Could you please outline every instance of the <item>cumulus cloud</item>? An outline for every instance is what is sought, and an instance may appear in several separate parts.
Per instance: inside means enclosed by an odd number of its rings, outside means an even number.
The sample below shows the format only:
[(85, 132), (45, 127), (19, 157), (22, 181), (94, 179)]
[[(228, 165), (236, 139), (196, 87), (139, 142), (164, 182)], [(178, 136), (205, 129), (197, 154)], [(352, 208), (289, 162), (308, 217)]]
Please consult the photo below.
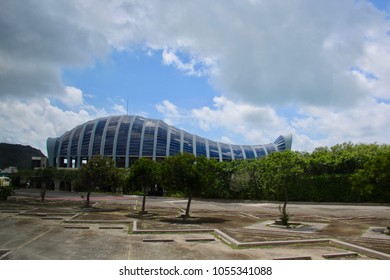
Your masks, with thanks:
[[(344, 0), (316, 1), (292, 0), (287, 2), (263, 1), (158, 1), (120, 0), (114, 1), (70, 0), (61, 1), (2, 1), (0, 12), (0, 95), (3, 99), (0, 123), (2, 141), (28, 142), (63, 133), (71, 125), (108, 112), (124, 113), (123, 104), (113, 104), (111, 109), (99, 108), (86, 104), (81, 90), (63, 83), (62, 72), (65, 68), (93, 66), (97, 59), (104, 61), (113, 49), (129, 50), (141, 47), (152, 53), (162, 51), (162, 63), (167, 67), (175, 67), (187, 75), (207, 77), (210, 85), (221, 94), (214, 99), (213, 107), (194, 108), (191, 112), (181, 112), (171, 101), (165, 100), (155, 108), (174, 124), (189, 115), (204, 129), (222, 128), (229, 132), (225, 139), (234, 139), (233, 134), (241, 134), (249, 141), (259, 142), (272, 135), (288, 130), (294, 131), (300, 147), (323, 143), (334, 144), (344, 139), (368, 141), (388, 141), (387, 129), (389, 125), (388, 106), (390, 98), (390, 23), (387, 12), (377, 10), (367, 1)], [(294, 108), (287, 119), (279, 112), (282, 106)], [(59, 100), (67, 109), (52, 104), (53, 100)], [(22, 112), (28, 121), (22, 124)], [(38, 130), (34, 124), (45, 123)]]
[(83, 94), (81, 90), (77, 88), (69, 86), (66, 86), (64, 90), (64, 94), (63, 94), (57, 98), (63, 103), (63, 104), (69, 107), (79, 106), (83, 104)]
[(1, 71), (0, 80), (1, 87), (0, 92), (1, 96), (45, 96), (49, 95), (56, 96), (62, 93), (61, 70), (65, 67), (76, 67), (94, 63), (94, 59), (103, 56), (108, 53), (109, 47), (104, 36), (94, 27), (82, 24), (83, 20), (82, 10), (76, 1), (57, 1), (53, 2), (41, 1), (29, 1), (23, 2), (5, 1), (1, 3), (0, 16), (0, 36), (2, 40), (0, 47), (0, 67)]
[[(207, 131), (208, 130), (216, 128), (222, 128), (231, 133), (237, 133), (244, 136), (245, 140), (251, 143), (260, 143), (263, 141), (270, 141), (270, 137), (275, 137), (275, 135), (280, 128), (287, 130), (287, 124), (285, 120), (277, 115), (274, 109), (268, 106), (256, 106), (245, 103), (240, 103), (234, 102), (224, 97), (214, 97), (214, 108), (206, 107), (192, 110), (192, 115), (199, 123), (200, 127)], [(270, 135), (269, 131), (273, 131), (274, 132)]]
[(156, 110), (162, 114), (163, 116), (163, 120), (167, 123), (172, 125), (173, 124), (177, 124), (181, 122), (182, 122), (185, 117), (185, 115), (179, 112), (179, 110), (177, 106), (172, 103), (168, 100), (163, 100), (162, 102), (156, 105)]
[(58, 107), (53, 105), (47, 98), (37, 100), (35, 99), (23, 101), (10, 98), (6, 98), (0, 104), (0, 128), (1, 126), (0, 142), (13, 143), (17, 143), (34, 146), (46, 154), (46, 140), (49, 136), (54, 137), (59, 135), (77, 125), (82, 121), (86, 121), (95, 116), (84, 110), (76, 112), (63, 110)]
[[(388, 44), (387, 45), (389, 24), (384, 13), (377, 10), (366, 1), (318, 1), (314, 3), (308, 1), (294, 0), (287, 3), (275, 3), (267, 1), (231, 2), (227, 5), (222, 1), (207, 2), (207, 10), (202, 8), (205, 2), (184, 3), (179, 1), (159, 2), (148, 2), (149, 5), (142, 5), (142, 18), (139, 18), (140, 10), (133, 6), (127, 10), (126, 16), (130, 19), (137, 18), (137, 27), (146, 32), (142, 34), (144, 40), (153, 48), (166, 49), (167, 45), (190, 56), (211, 64), (211, 83), (220, 91), (232, 98), (259, 104), (304, 104), (322, 106), (350, 106), (369, 95), (371, 88), (363, 85), (351, 71), (351, 67), (359, 67), (366, 71), (387, 73), (390, 64), (372, 61), (380, 54), (383, 60), (389, 61)], [(172, 52), (165, 52), (164, 61), (187, 73), (191, 70), (192, 62), (184, 63)], [(153, 22), (143, 26), (145, 17)], [(389, 79), (381, 75), (383, 80)]]

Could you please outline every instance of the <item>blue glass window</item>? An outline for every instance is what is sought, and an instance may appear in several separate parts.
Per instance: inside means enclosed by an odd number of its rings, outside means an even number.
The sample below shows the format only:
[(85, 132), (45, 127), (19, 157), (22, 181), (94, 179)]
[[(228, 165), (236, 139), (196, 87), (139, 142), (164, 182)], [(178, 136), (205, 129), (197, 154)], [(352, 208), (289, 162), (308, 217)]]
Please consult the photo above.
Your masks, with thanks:
[(61, 146), (60, 153), (61, 156), (65, 156), (66, 158), (68, 150), (69, 138), (71, 133), (69, 131), (65, 133), (63, 138)]
[(222, 156), (222, 160), (232, 160), (232, 154), (230, 148), (230, 146), (228, 144), (220, 143), (221, 150)]
[(152, 121), (146, 121), (145, 126), (143, 142), (142, 156), (147, 157), (152, 157), (153, 155), (153, 148), (154, 138), (155, 128), (156, 126), (154, 122)]
[(104, 155), (112, 156), (113, 152), (113, 150), (115, 134), (119, 119), (119, 117), (114, 117), (112, 118), (111, 118), (110, 122), (107, 128), (105, 141), (104, 146)]
[(90, 138), (91, 140), (91, 135), (94, 124), (93, 122), (92, 122), (88, 124), (85, 129), (82, 142), (81, 153), (82, 156), (88, 156), (89, 148)]
[(206, 149), (206, 145), (205, 140), (204, 138), (199, 138), (201, 137), (196, 136), (196, 156), (203, 156), (207, 157)]
[(128, 136), (128, 134), (130, 126), (130, 122), (129, 118), (125, 118), (121, 123), (119, 128), (118, 135), (116, 151), (116, 155), (119, 156), (124, 156), (126, 155), (126, 151)]
[(92, 155), (99, 155), (100, 153), (101, 144), (103, 132), (107, 119), (104, 119), (99, 121), (96, 127), (94, 138), (94, 140), (92, 150)]
[(78, 142), (79, 144), (80, 134), (83, 126), (79, 126), (75, 129), (74, 134), (71, 143), (71, 156), (77, 156)]
[(261, 145), (257, 145), (259, 146), (254, 146), (255, 150), (257, 154), (257, 157), (260, 158), (266, 156), (266, 154), (263, 146)]
[(158, 128), (157, 136), (156, 153), (156, 157), (165, 157), (166, 155), (167, 137), (167, 133), (168, 127), (166, 124), (160, 123), (159, 127)]
[(176, 129), (172, 128), (171, 131), (170, 146), (169, 151), (169, 155), (172, 156), (176, 155), (180, 153), (180, 142), (181, 138), (180, 131)]
[(275, 145), (270, 144), (266, 144), (268, 145), (265, 145), (265, 147), (267, 151), (268, 155), (269, 154), (273, 152), (276, 152), (276, 150), (274, 146)]
[(183, 152), (192, 153), (193, 153), (193, 135), (189, 133), (185, 132), (184, 133), (184, 137), (183, 148)]
[(142, 128), (143, 126), (144, 120), (140, 118), (136, 118), (134, 121), (131, 133), (130, 145), (129, 150), (129, 155), (139, 157), (140, 149)]
[(243, 145), (242, 147), (244, 148), (245, 154), (247, 159), (251, 159), (255, 158), (255, 155), (251, 146), (247, 145)]
[(236, 159), (244, 159), (244, 157), (241, 147), (238, 145), (231, 145), (233, 150), (235, 160)]
[(219, 161), (219, 152), (218, 147), (216, 142), (209, 140), (208, 142), (209, 146), (209, 150), (210, 158), (218, 159)]

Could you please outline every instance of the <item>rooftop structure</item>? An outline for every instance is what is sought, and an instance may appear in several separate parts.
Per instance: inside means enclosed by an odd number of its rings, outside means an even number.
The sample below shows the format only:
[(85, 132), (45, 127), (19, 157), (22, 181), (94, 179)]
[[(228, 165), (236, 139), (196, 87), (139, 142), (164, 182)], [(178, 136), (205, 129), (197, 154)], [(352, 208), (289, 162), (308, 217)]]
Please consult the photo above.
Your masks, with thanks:
[(146, 157), (156, 160), (186, 152), (192, 154), (222, 161), (252, 159), (263, 157), (273, 152), (280, 152), (286, 150), (291, 150), (292, 135), (280, 136), (272, 143), (260, 145), (243, 145), (229, 144), (210, 140), (171, 126), (160, 120), (152, 119), (136, 116), (121, 115), (119, 116), (111, 116), (89, 121), (76, 127), (57, 138), (48, 138), (47, 147), (49, 166), (74, 168), (78, 168), (82, 164), (87, 163), (88, 159), (95, 155), (112, 157), (117, 167), (129, 167), (132, 162), (142, 157)]

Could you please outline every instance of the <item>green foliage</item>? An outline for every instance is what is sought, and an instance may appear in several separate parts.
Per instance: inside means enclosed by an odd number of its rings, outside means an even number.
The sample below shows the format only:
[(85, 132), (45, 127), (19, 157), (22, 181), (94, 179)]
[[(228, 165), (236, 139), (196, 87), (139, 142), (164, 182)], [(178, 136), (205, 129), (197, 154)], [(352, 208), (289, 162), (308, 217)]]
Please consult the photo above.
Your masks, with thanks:
[(212, 162), (202, 157), (196, 158), (193, 154), (186, 153), (166, 158), (163, 163), (162, 170), (162, 181), (165, 188), (169, 193), (180, 192), (184, 194), (188, 197), (186, 212), (183, 218), (185, 219), (189, 217), (189, 213), (192, 197), (195, 195), (201, 195), (203, 189), (208, 188), (213, 185), (213, 176), (209, 169), (212, 167)]
[(0, 200), (7, 200), (7, 197), (11, 195), (13, 192), (13, 188), (9, 186), (6, 187), (2, 186), (0, 188)]
[(197, 158), (192, 154), (185, 154), (169, 157), (161, 162), (156, 162), (143, 158), (135, 162), (130, 169), (123, 169), (115, 168), (112, 159), (100, 157), (93, 157), (88, 164), (81, 167), (78, 171), (49, 168), (31, 171), (21, 171), (16, 174), (12, 175), (12, 185), (17, 187), (30, 178), (33, 187), (41, 187), (48, 188), (54, 178), (62, 181), (69, 185), (75, 181), (75, 191), (108, 191), (116, 193), (143, 192), (152, 189), (157, 184), (164, 189), (164, 194), (189, 198), (189, 205), (193, 196), (207, 198), (294, 201), (329, 202), (371, 202), (390, 203), (390, 145), (344, 143), (330, 147), (319, 147), (311, 153), (303, 153), (288, 151), (280, 153), (273, 153), (264, 158), (249, 160), (220, 162), (202, 157)]
[(94, 156), (89, 160), (87, 164), (82, 166), (79, 170), (77, 177), (75, 181), (75, 190), (87, 192), (86, 206), (89, 207), (89, 201), (90, 195), (92, 191), (112, 191), (113, 187), (115, 183), (115, 176), (117, 175), (115, 171), (114, 162), (112, 158), (108, 158), (99, 156)]
[(157, 164), (156, 162), (146, 158), (140, 158), (132, 164), (126, 177), (126, 184), (129, 189), (133, 191), (139, 191), (146, 192), (152, 188), (157, 182)]
[(384, 146), (381, 148), (376, 150), (375, 156), (368, 157), (362, 167), (358, 169), (351, 175), (350, 179), (352, 186), (353, 191), (358, 195), (360, 201), (364, 202), (368, 201), (389, 202), (390, 200), (390, 149), (388, 146)]
[(126, 177), (126, 184), (128, 188), (133, 190), (133, 192), (142, 190), (143, 194), (143, 198), (142, 207), (141, 213), (145, 213), (146, 196), (147, 192), (151, 190), (153, 186), (157, 183), (157, 179), (158, 171), (156, 162), (146, 158), (140, 158), (132, 165), (129, 172)]

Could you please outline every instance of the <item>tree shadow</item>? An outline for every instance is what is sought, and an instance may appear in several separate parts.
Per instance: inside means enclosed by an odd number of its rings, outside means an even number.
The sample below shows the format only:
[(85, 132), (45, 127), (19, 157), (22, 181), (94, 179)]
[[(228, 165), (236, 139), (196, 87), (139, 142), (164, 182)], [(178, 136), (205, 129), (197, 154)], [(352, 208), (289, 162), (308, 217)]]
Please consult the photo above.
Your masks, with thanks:
[(174, 217), (172, 218), (162, 218), (161, 217), (160, 222), (174, 224), (197, 224), (195, 225), (202, 224), (217, 224), (224, 223), (228, 220), (222, 218), (212, 217), (189, 217), (185, 219), (182, 218), (184, 217)]

